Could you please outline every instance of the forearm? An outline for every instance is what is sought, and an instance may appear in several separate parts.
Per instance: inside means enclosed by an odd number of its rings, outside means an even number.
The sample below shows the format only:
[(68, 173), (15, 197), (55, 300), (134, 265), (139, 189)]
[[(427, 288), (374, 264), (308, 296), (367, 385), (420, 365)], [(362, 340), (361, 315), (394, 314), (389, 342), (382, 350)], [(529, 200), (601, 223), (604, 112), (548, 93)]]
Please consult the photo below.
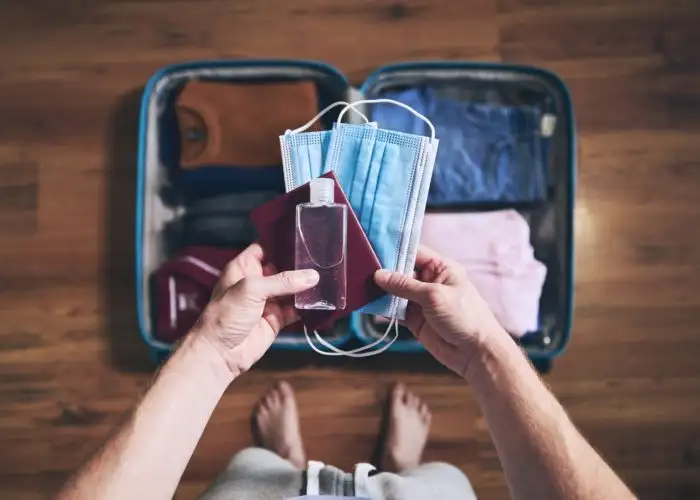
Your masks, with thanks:
[(631, 492), (574, 427), (562, 407), (542, 382), (534, 370), (515, 344), (504, 336), (504, 340), (485, 348), (470, 365), (467, 376), (486, 419), (505, 473), (513, 498), (584, 499), (612, 498), (616, 499), (633, 498)]
[(72, 479), (57, 496), (61, 499), (138, 499), (161, 499), (172, 498), (180, 478), (215, 407), (233, 377), (216, 351), (208, 343), (190, 336), (160, 371), (152, 386), (128, 420), (102, 448)]

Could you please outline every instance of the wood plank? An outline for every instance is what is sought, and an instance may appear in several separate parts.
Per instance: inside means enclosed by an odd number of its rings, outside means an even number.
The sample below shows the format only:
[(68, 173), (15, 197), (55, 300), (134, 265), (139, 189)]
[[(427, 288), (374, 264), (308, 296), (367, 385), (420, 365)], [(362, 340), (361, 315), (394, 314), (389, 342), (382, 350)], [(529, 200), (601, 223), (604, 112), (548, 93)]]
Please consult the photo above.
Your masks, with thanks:
[[(477, 0), (472, 2), (367, 0), (341, 4), (319, 0), (240, 2), (228, 0), (107, 0), (63, 2), (8, 0), (0, 8), (0, 292), (0, 496), (21, 499), (45, 498), (101, 443), (147, 387), (153, 370), (136, 328), (133, 274), (133, 231), (137, 121), (140, 90), (156, 69), (175, 62), (212, 58), (267, 57), (318, 59), (336, 66), (357, 83), (381, 64), (420, 59), (508, 60), (543, 65), (560, 73), (572, 90), (580, 140), (576, 224), (576, 300), (572, 343), (546, 379), (579, 428), (643, 498), (683, 499), (700, 497), (700, 427), (699, 423), (700, 357), (700, 233), (696, 230), (700, 195), (700, 47), (700, 7), (695, 0)], [(298, 392), (304, 437), (311, 457), (346, 467), (368, 459), (375, 445), (384, 396), (392, 381), (403, 380), (426, 399), (435, 416), (426, 459), (451, 461), (468, 474), (480, 498), (508, 498), (508, 492), (486, 425), (467, 386), (426, 358), (384, 357), (378, 360), (339, 362), (276, 353), (232, 386), (220, 403), (185, 474), (176, 498), (193, 498), (202, 492), (235, 452), (251, 443), (249, 412), (259, 396), (277, 379), (288, 379)]]

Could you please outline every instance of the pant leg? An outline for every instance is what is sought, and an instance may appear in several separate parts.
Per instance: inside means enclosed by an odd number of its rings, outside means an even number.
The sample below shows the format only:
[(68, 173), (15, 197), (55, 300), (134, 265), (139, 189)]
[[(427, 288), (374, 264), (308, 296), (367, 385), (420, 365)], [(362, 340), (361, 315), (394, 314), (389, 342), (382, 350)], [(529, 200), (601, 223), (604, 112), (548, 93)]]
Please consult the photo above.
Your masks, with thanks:
[(200, 500), (275, 500), (301, 495), (304, 479), (303, 472), (297, 469), (288, 461), (265, 449), (259, 448), (247, 448), (234, 456), (227, 468), (215, 481), (200, 498)]
[(476, 495), (466, 475), (456, 467), (443, 462), (435, 462), (421, 465), (413, 469), (399, 473), (381, 473), (369, 478), (368, 487), (372, 500), (414, 500), (430, 498), (438, 498), (442, 500), (476, 500)]

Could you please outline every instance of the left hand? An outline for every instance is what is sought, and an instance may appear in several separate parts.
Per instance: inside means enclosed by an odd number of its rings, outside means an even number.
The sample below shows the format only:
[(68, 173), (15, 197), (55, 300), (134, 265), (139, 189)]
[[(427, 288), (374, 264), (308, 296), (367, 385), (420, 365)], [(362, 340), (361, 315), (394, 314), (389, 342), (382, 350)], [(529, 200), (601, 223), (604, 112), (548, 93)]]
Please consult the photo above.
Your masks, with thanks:
[(270, 266), (263, 266), (263, 249), (257, 244), (253, 244), (231, 261), (224, 270), (208, 304), (191, 333), (208, 341), (221, 355), (234, 377), (248, 370), (268, 350), (280, 330), (299, 319), (292, 304), (281, 304), (276, 298), (306, 290), (316, 285), (319, 279), (318, 272), (311, 270), (288, 271), (280, 273)]

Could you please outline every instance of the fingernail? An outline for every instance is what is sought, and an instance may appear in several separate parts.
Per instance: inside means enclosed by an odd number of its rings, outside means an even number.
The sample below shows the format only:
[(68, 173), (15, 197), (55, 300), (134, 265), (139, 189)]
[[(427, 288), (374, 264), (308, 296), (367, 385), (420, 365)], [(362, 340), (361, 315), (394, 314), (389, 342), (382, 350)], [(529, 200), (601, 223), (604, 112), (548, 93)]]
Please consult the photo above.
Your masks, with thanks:
[(298, 273), (298, 278), (300, 283), (307, 284), (316, 284), (319, 280), (319, 275), (317, 271), (313, 270), (300, 270)]

